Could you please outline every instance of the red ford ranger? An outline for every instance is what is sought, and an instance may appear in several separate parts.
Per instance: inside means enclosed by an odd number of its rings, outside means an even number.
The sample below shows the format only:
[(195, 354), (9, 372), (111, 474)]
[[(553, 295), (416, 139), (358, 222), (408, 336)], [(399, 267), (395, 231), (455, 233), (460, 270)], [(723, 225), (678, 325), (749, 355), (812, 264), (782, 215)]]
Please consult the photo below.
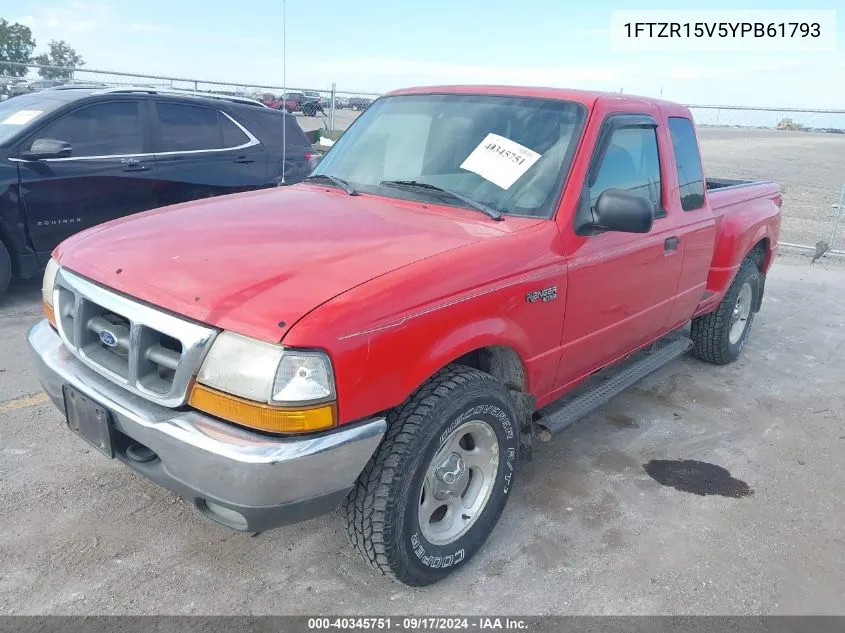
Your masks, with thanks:
[(690, 111), (676, 104), (624, 95), (535, 88), (456, 86), (402, 90), (379, 99), (356, 120), (305, 182), (290, 187), (192, 202), (117, 220), (78, 234), (58, 246), (44, 276), (45, 317), (28, 337), (43, 386), (73, 430), (103, 452), (192, 502), (201, 513), (235, 530), (258, 531), (315, 516), (343, 504), (351, 542), (376, 569), (411, 586), (432, 583), (466, 563), (488, 538), (507, 502), (519, 461), (530, 458), (532, 437), (547, 438), (687, 349), (706, 362), (729, 363), (740, 354), (761, 301), (778, 239), (781, 195), (775, 183), (705, 180)]

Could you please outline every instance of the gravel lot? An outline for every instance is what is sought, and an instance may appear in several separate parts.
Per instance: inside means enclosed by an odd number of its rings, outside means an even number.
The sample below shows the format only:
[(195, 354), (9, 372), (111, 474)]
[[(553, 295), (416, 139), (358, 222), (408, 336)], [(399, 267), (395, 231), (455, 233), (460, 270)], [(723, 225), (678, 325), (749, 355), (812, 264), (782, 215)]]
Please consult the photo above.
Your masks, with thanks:
[[(771, 180), (780, 184), (784, 192), (783, 217), (780, 241), (813, 246), (820, 240), (829, 240), (837, 209), (833, 207), (838, 203), (845, 180), (845, 134), (816, 133), (767, 129), (702, 127), (698, 131), (706, 174), (713, 177)], [(843, 214), (834, 248), (845, 250), (845, 212)]]
[[(781, 257), (769, 278), (766, 300), (742, 359), (729, 367), (712, 367), (687, 358), (668, 366), (564, 434), (536, 447), (534, 461), (519, 473), (518, 484), (498, 528), (478, 556), (460, 572), (434, 587), (412, 590), (381, 578), (364, 565), (347, 543), (339, 515), (253, 536), (236, 533), (203, 519), (178, 498), (91, 450), (63, 426), (62, 416), (42, 398), (27, 355), (24, 334), (39, 317), (39, 283), (17, 284), (0, 305), (0, 578), (0, 614), (281, 614), (285, 613), (426, 614), (567, 614), (571, 613), (750, 614), (845, 613), (845, 507), (845, 405), (842, 397), (845, 372), (845, 269), (828, 261), (810, 265), (806, 257)], [(700, 496), (658, 484), (642, 467), (652, 459), (690, 459), (721, 466), (754, 491), (744, 497)]]

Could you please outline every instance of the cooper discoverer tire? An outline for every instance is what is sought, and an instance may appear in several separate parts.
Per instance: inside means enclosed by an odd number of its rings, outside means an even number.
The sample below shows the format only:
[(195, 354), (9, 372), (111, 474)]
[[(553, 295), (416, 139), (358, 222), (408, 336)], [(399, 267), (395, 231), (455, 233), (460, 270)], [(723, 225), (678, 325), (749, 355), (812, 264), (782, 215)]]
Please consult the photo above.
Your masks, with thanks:
[(388, 433), (362, 473), (344, 505), (349, 539), (359, 552), (372, 566), (393, 579), (412, 586), (428, 585), (446, 576), (464, 564), (479, 550), (494, 528), (505, 506), (513, 484), (519, 449), (518, 427), (512, 399), (505, 386), (488, 374), (466, 366), (452, 365), (437, 373), (403, 404), (388, 415)]
[(743, 262), (735, 278), (722, 301), (714, 312), (693, 319), (691, 325), (691, 338), (693, 342), (693, 354), (700, 359), (715, 364), (727, 364), (737, 359), (744, 346), (751, 328), (759, 301), (761, 274), (754, 260), (748, 257)]

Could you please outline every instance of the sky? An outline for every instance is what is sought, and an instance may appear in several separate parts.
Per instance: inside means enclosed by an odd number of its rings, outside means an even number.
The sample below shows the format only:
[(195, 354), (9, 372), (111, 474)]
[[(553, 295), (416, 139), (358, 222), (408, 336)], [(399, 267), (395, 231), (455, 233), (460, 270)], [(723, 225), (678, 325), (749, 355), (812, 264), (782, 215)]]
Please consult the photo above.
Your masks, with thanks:
[[(77, 49), (91, 68), (224, 81), (242, 85), (282, 85), (325, 90), (335, 83), (338, 91), (383, 91), (411, 85), (453, 83), (483, 83), (536, 85), (617, 91), (665, 98), (689, 104), (717, 104), (845, 109), (845, 13), (838, 16), (836, 53), (621, 53), (612, 51), (609, 30), (611, 9), (679, 9), (678, 3), (656, 1), (646, 5), (630, 2), (542, 0), (430, 0), (415, 3), (399, 0), (251, 0), (244, 2), (177, 0), (0, 0), (0, 17), (30, 25), (40, 53), (50, 39), (63, 39)], [(775, 9), (836, 9), (840, 2), (733, 1), (729, 3), (702, 3), (694, 8)]]

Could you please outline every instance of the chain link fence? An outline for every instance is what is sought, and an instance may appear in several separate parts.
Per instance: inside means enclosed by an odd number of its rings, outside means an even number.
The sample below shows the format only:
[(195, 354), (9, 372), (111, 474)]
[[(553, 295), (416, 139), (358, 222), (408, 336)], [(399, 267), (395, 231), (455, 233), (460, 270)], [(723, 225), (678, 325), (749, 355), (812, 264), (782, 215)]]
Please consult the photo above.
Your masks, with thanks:
[(144, 74), (83, 68), (73, 69), (42, 65), (0, 62), (0, 99), (60, 85), (73, 85), (99, 87), (132, 87), (165, 90), (201, 92), (251, 98), (277, 109), (284, 109), (298, 117), (302, 117), (300, 124), (305, 131), (322, 129), (342, 131), (380, 95), (370, 92), (337, 90), (335, 86), (328, 88), (312, 88), (272, 84), (253, 84)]
[[(781, 245), (815, 252), (818, 242), (825, 242), (828, 250), (845, 255), (845, 218), (842, 218), (845, 192), (845, 110), (825, 109), (753, 108), (732, 106), (689, 105), (697, 124), (706, 172), (712, 177), (771, 180), (780, 184), (784, 192)], [(335, 139), (378, 97), (378, 93), (338, 89), (336, 83), (328, 88), (309, 88), (269, 84), (263, 85), (140, 74), (83, 68), (75, 69), (0, 62), (0, 99), (62, 83), (108, 87), (137, 87), (214, 93), (253, 98), (275, 108), (283, 108), (297, 117), (301, 127), (315, 139), (319, 136)]]
[(825, 242), (826, 248), (845, 255), (845, 229), (842, 219), (845, 190), (845, 110), (824, 109), (748, 108), (729, 106), (691, 106), (691, 110), (697, 123), (705, 170), (709, 176), (776, 181), (784, 192), (783, 214), (780, 239), (782, 245), (815, 252), (819, 242)]

